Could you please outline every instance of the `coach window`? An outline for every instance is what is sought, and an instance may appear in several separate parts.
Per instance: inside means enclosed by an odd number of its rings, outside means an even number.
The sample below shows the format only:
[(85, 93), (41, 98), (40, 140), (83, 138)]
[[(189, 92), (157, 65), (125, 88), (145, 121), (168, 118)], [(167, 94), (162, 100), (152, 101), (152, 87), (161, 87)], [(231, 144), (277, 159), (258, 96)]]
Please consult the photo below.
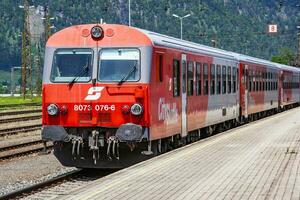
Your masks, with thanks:
[(221, 94), (221, 66), (219, 65), (217, 65), (217, 89), (216, 93), (219, 94)]
[(267, 72), (266, 75), (266, 86), (268, 92), (269, 90), (269, 72)]
[(256, 91), (259, 91), (259, 71), (256, 71)]
[(156, 77), (157, 82), (163, 82), (163, 55), (161, 54), (157, 54), (158, 56), (157, 55), (156, 71), (157, 77), (156, 75), (157, 79)]
[(227, 81), (228, 85), (227, 87), (227, 91), (230, 95), (231, 91), (231, 77), (232, 79), (231, 74), (231, 66), (228, 66), (227, 71)]
[(237, 72), (236, 74), (236, 68), (232, 68), (232, 80), (233, 82), (232, 93), (235, 93), (236, 91), (236, 81), (237, 75), (236, 77)]
[(211, 64), (211, 72), (210, 87), (210, 94), (213, 95), (215, 94), (215, 65), (213, 64)]
[(274, 80), (274, 73), (272, 71), (271, 76), (271, 90), (274, 90), (273, 86)]
[(253, 70), (252, 73), (252, 91), (255, 91), (256, 85), (255, 79), (256, 81), (255, 76), (255, 70)]
[(204, 70), (204, 93), (203, 91), (204, 95), (208, 95), (209, 88), (208, 77), (208, 64), (205, 63), (203, 66)]
[(54, 52), (54, 54), (53, 63), (51, 71), (50, 80), (53, 82), (86, 82), (90, 81), (92, 72), (92, 67), (93, 53), (91, 49), (59, 49)]
[(252, 88), (253, 86), (252, 87), (253, 82), (252, 78), (253, 78), (252, 74), (252, 70), (249, 70), (249, 92), (253, 91), (252, 90)]
[(276, 73), (275, 78), (275, 90), (279, 89), (278, 88), (278, 75)]
[(226, 94), (226, 66), (222, 66), (222, 94)]
[(194, 84), (194, 66), (193, 61), (189, 61), (188, 66), (188, 78), (187, 93), (188, 96), (192, 96), (193, 95), (194, 87), (193, 88)]
[(257, 74), (258, 78), (258, 91), (261, 91), (261, 73), (259, 70)]
[(265, 82), (264, 76), (264, 72), (262, 72), (262, 78), (261, 76), (262, 84), (262, 91), (264, 91), (264, 80)]
[(196, 66), (196, 95), (201, 95), (201, 85), (202, 87), (201, 80), (201, 63), (198, 63), (197, 61)]
[(274, 80), (272, 79), (274, 79), (273, 72), (271, 72), (271, 91), (273, 91), (274, 90), (273, 85)]
[(175, 59), (173, 61), (173, 96), (175, 97), (180, 96), (180, 61)]
[(271, 72), (268, 72), (268, 91), (271, 91)]
[(256, 71), (256, 91), (259, 91), (259, 84), (260, 80), (258, 79), (260, 79), (259, 75), (259, 71)]

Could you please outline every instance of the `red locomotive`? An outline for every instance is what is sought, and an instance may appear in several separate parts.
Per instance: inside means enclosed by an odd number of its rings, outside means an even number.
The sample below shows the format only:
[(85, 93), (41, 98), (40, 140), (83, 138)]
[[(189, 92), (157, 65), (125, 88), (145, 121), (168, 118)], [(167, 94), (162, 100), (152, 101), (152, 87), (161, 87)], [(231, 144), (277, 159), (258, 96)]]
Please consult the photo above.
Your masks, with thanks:
[(279, 110), (299, 104), (299, 69), (281, 65), (275, 63), (205, 46), (140, 29), (121, 25), (93, 24), (73, 26), (55, 33), (48, 41), (46, 47), (45, 62), (43, 80), (43, 122), (42, 139), (54, 141), (54, 154), (63, 165), (84, 168), (120, 168), (192, 141), (211, 134), (215, 131), (221, 131), (240, 123), (250, 121), (274, 113)]

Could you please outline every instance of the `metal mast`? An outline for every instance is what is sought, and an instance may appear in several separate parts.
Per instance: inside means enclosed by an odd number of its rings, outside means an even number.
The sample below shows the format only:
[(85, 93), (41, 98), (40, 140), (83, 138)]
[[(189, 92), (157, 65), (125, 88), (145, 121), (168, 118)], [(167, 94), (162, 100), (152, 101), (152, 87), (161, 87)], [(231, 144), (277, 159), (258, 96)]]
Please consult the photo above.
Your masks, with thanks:
[(27, 0), (24, 0), (24, 25), (22, 35), (22, 58), (21, 77), (21, 82), (22, 80), (21, 87), (22, 95), (25, 100), (26, 93), (27, 75), (27, 68), (29, 68), (30, 84), (30, 91), (32, 96), (32, 74), (31, 55), (31, 43), (29, 15), (29, 5)]

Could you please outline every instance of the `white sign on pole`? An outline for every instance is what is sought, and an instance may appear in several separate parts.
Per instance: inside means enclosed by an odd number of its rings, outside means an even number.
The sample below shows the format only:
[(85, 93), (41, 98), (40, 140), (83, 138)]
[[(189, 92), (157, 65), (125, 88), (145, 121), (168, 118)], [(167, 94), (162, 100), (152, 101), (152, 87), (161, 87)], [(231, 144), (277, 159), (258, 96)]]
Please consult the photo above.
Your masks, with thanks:
[(278, 24), (271, 24), (269, 25), (268, 26), (268, 33), (277, 33), (278, 30), (277, 25)]

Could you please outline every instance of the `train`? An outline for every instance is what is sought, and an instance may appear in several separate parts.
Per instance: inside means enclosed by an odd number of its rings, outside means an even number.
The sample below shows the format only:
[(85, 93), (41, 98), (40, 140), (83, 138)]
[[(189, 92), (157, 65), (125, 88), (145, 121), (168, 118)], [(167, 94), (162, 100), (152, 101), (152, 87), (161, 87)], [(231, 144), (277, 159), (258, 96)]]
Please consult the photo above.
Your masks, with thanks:
[(300, 100), (299, 91), (300, 69), (241, 54), (223, 50), (179, 39), (165, 35), (125, 25), (111, 24), (84, 24), (69, 27), (57, 32), (50, 37), (46, 45), (43, 75), (42, 106), (42, 138), (46, 141), (53, 141), (54, 147), (54, 154), (62, 165), (83, 168), (121, 168), (125, 167), (211, 135), (254, 120), (297, 106)]

